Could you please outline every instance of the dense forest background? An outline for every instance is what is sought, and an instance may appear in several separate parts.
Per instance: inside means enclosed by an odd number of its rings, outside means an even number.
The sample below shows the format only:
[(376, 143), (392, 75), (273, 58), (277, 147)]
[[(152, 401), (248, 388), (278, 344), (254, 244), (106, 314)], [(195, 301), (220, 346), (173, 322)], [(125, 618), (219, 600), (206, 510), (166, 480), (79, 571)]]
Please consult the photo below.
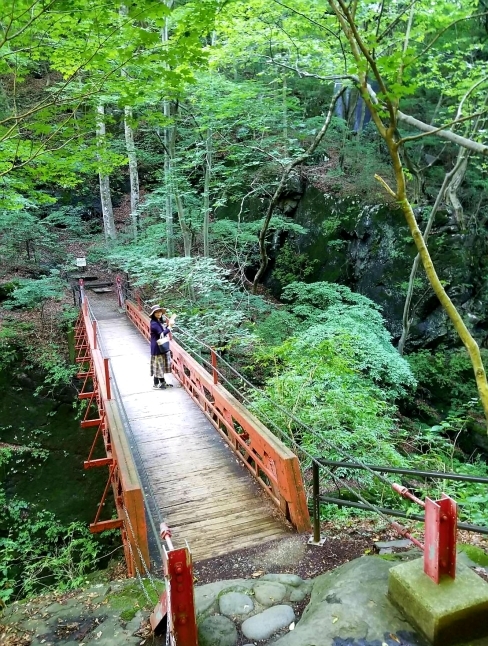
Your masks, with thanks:
[[(74, 512), (59, 521), (46, 500), (19, 498), (19, 483), (49, 456), (39, 442), (60, 407), (45, 402), (70, 402), (76, 395), (75, 371), (69, 361), (65, 337), (77, 314), (70, 289), (76, 281), (76, 257), (87, 257), (88, 271), (109, 278), (122, 271), (150, 304), (159, 302), (178, 315), (179, 328), (213, 346), (258, 389), (249, 391), (248, 405), (269, 425), (280, 430), (295, 449), (340, 459), (346, 452), (357, 460), (486, 475), (488, 390), (483, 362), (488, 355), (488, 125), (488, 3), (484, 0), (412, 0), (271, 0), (145, 0), (132, 4), (79, 0), (5, 0), (0, 11), (0, 367), (9, 406), (14, 391), (32, 399), (32, 410), (43, 411), (42, 431), (15, 417), (1, 429), (1, 545), (6, 548), (0, 594), (5, 600), (19, 593), (19, 577), (26, 579), (24, 594), (58, 571), (60, 581), (76, 580), (104, 548), (86, 535)], [(486, 492), (464, 482), (451, 487), (467, 521), (486, 525)], [(354, 483), (368, 496), (385, 501), (390, 494), (367, 477)], [(69, 554), (58, 550), (61, 535), (79, 541)], [(27, 522), (38, 523), (39, 533), (23, 531)], [(323, 513), (339, 518), (346, 512), (330, 508)], [(51, 526), (52, 547), (41, 546)], [(282, 411), (292, 411), (311, 432)], [(20, 564), (22, 550), (33, 556)], [(187, 348), (203, 350), (189, 340)]]

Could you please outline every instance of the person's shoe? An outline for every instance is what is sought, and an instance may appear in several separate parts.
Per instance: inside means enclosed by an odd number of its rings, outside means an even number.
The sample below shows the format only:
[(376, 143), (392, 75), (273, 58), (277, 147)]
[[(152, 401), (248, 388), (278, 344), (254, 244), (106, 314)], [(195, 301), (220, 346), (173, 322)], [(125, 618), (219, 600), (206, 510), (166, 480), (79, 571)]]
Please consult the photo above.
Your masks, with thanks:
[(173, 387), (173, 384), (166, 382), (164, 382), (165, 386), (163, 387)]
[(167, 385), (165, 382), (163, 382), (159, 384), (158, 388), (161, 389), (166, 389)]
[(155, 389), (160, 389), (160, 385), (158, 384), (153, 384), (152, 388)]

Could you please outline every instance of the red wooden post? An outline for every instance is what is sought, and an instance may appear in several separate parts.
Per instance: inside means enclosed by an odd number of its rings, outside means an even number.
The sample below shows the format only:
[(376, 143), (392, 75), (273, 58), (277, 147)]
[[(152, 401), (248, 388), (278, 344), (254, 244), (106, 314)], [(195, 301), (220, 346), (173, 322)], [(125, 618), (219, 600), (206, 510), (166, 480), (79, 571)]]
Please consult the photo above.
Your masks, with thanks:
[(415, 502), (425, 509), (425, 537), (423, 545), (409, 534), (402, 526), (395, 522), (391, 523), (399, 533), (407, 537), (415, 544), (424, 550), (424, 573), (438, 584), (443, 573), (454, 579), (456, 568), (457, 509), (455, 501), (443, 493), (441, 500), (436, 501), (426, 498), (425, 503), (413, 495), (407, 488), (397, 484), (392, 484), (392, 488), (402, 496)]
[(120, 276), (116, 276), (116, 285), (118, 301), (119, 308), (123, 308), (124, 304), (124, 301), (122, 287), (122, 280)]
[(166, 587), (150, 618), (151, 627), (156, 634), (162, 634), (166, 628), (167, 642), (179, 646), (198, 646), (198, 635), (195, 610), (192, 561), (190, 552), (188, 548), (174, 549), (171, 539), (171, 532), (167, 526), (161, 523), (161, 536), (166, 542), (168, 550), (163, 546), (164, 571)]
[(218, 384), (217, 362), (217, 360), (216, 354), (213, 348), (212, 347), (211, 352), (211, 362), (212, 366), (213, 382), (214, 384)]
[(111, 399), (111, 385), (110, 381), (109, 362), (109, 358), (104, 358), (104, 367), (105, 377), (106, 393), (106, 397), (107, 399)]

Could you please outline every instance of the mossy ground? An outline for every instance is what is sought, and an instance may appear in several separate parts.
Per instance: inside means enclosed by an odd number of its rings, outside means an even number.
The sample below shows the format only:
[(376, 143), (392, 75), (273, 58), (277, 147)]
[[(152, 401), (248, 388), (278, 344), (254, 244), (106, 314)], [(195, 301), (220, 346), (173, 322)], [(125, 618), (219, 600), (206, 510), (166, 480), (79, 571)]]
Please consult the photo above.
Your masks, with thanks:
[(467, 544), (458, 544), (457, 547), (458, 551), (464, 552), (473, 562), (482, 567), (488, 567), (488, 555), (483, 549), (473, 545)]
[(160, 595), (164, 589), (164, 582), (156, 580), (152, 582), (147, 579), (142, 579), (142, 583), (151, 601), (150, 604), (138, 581), (135, 581), (125, 585), (123, 589), (114, 593), (109, 593), (107, 597), (111, 606), (116, 609), (121, 610), (120, 616), (122, 620), (129, 621), (134, 618), (138, 610), (152, 610), (157, 603)]

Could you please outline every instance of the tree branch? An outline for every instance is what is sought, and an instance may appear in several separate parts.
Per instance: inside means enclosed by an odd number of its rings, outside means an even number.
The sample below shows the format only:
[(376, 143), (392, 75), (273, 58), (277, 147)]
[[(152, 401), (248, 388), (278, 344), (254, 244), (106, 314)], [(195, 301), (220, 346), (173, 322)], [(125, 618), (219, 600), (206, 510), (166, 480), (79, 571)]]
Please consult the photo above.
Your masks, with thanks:
[(409, 61), (409, 65), (413, 63), (423, 56), (444, 33), (452, 27), (461, 22), (481, 17), (488, 15), (488, 11), (477, 14), (460, 18), (454, 21), (447, 26), (439, 32), (436, 35), (432, 40), (419, 54)]
[[(398, 120), (407, 124), (420, 130), (423, 134), (410, 137), (406, 137), (402, 139), (397, 143), (414, 140), (424, 136), (433, 135), (447, 140), (474, 152), (484, 155), (488, 155), (488, 145), (486, 145), (464, 137), (449, 130), (443, 129), (447, 126), (436, 128), (398, 110), (397, 114)], [(474, 118), (486, 113), (486, 110), (481, 113), (469, 116), (452, 122), (454, 124)]]

